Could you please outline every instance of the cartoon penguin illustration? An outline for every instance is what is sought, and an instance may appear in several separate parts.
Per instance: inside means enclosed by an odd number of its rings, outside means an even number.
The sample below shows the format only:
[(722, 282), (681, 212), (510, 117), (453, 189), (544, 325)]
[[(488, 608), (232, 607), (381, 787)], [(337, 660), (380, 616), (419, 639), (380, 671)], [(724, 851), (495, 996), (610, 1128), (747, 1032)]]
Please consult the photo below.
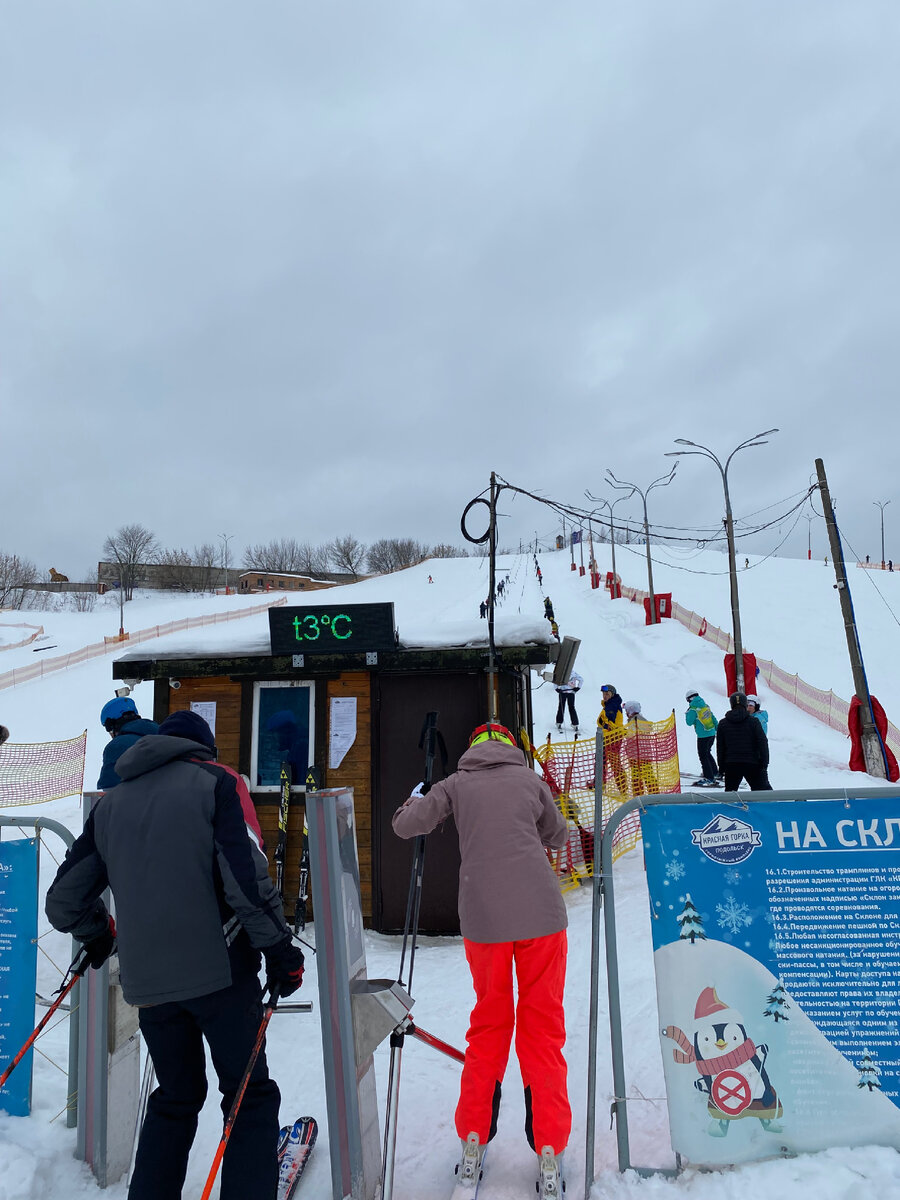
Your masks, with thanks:
[(765, 1064), (768, 1053), (767, 1045), (756, 1046), (748, 1035), (741, 1015), (720, 1000), (714, 987), (707, 987), (700, 993), (695, 1008), (692, 1040), (678, 1026), (667, 1026), (662, 1032), (677, 1043), (680, 1048), (672, 1050), (675, 1063), (694, 1063), (699, 1075), (693, 1086), (707, 1097), (707, 1110), (712, 1120), (708, 1132), (713, 1136), (726, 1137), (730, 1121), (755, 1116), (767, 1132), (780, 1132), (782, 1127), (776, 1122), (783, 1114), (783, 1108), (769, 1079)]

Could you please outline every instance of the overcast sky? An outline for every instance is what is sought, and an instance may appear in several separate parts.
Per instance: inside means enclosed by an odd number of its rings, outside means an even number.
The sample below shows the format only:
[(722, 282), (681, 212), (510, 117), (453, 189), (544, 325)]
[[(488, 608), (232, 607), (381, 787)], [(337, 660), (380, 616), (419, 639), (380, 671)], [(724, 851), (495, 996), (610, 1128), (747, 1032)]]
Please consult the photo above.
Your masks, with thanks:
[[(77, 577), (97, 563), (104, 536), (125, 522), (144, 522), (166, 546), (192, 546), (227, 532), (233, 560), (247, 543), (283, 536), (318, 542), (346, 533), (460, 543), (458, 517), (495, 470), (522, 487), (575, 503), (604, 490), (604, 468), (643, 485), (667, 470), (674, 437), (692, 438), (724, 453), (758, 430), (779, 426), (771, 445), (738, 455), (730, 474), (735, 514), (748, 514), (803, 490), (821, 455), (852, 547), (880, 557), (877, 500), (894, 500), (885, 511), (888, 554), (900, 560), (900, 499), (895, 488), (900, 380), (900, 6), (896, 0), (696, 0), (325, 2), (309, 0), (3, 0), (0, 48), (0, 434), (0, 547)], [(694, 527), (715, 524), (723, 512), (721, 482), (713, 464), (684, 458), (674, 483), (651, 497), (651, 519)], [(504, 503), (503, 542), (554, 532), (554, 515), (524, 499)], [(806, 553), (807, 525), (803, 519), (783, 552)], [(760, 535), (753, 548), (771, 551), (785, 532)], [(815, 524), (814, 551), (825, 554), (824, 527)]]

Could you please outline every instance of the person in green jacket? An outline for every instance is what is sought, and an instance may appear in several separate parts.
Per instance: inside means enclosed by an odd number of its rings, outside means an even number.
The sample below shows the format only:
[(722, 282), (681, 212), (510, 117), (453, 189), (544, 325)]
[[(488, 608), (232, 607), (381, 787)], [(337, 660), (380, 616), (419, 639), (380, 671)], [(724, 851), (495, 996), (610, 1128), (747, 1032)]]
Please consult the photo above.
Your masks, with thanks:
[(718, 722), (704, 700), (695, 689), (688, 689), (685, 696), (689, 706), (685, 714), (685, 720), (688, 726), (694, 727), (697, 737), (698, 754), (704, 779), (710, 784), (715, 784), (718, 768), (712, 752), (713, 742), (715, 738)]

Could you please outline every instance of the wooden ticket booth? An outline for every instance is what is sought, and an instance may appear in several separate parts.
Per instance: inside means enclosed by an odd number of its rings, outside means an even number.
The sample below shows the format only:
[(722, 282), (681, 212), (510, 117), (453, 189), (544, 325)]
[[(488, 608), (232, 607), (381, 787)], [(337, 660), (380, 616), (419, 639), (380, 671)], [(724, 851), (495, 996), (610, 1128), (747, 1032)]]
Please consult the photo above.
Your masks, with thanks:
[[(390, 827), (393, 813), (424, 775), (424, 751), (418, 747), (425, 713), (436, 710), (448, 753), (448, 772), (454, 771), (473, 728), (488, 719), (489, 683), (487, 646), (404, 647), (394, 632), (393, 604), (320, 604), (271, 609), (269, 652), (241, 653), (208, 649), (200, 657), (167, 650), (162, 639), (150, 655), (142, 648), (113, 663), (113, 677), (125, 681), (155, 681), (153, 719), (160, 722), (172, 711), (193, 708), (213, 724), (220, 760), (247, 777), (271, 862), (278, 831), (279, 769), (285, 757), (295, 765), (285, 873), (285, 910), (290, 920), (298, 887), (307, 767), (316, 767), (321, 787), (354, 787), (364, 917), (371, 929), (391, 933), (403, 929), (413, 844), (397, 838)], [(429, 840), (419, 927), (427, 934), (459, 933), (457, 901), (459, 850), (452, 817)], [(547, 644), (505, 645), (498, 652), (496, 682), (499, 720), (511, 729), (532, 735), (530, 672), (549, 663), (554, 648)], [(443, 775), (439, 756), (434, 763), (434, 780)]]

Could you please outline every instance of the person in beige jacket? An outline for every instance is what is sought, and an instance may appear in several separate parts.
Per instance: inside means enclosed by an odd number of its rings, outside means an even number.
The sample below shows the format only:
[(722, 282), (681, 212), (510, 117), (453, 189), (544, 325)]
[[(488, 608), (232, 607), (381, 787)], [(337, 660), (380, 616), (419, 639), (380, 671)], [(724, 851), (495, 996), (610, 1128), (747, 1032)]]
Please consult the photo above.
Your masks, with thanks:
[[(514, 1030), (525, 1093), (526, 1113), (525, 1131), (529, 1144), (542, 1158), (541, 1170), (564, 1151), (571, 1129), (571, 1112), (567, 1096), (563, 996), (565, 979), (567, 914), (559, 887), (545, 848), (562, 848), (568, 835), (567, 823), (555, 805), (548, 785), (528, 767), (512, 733), (500, 724), (477, 727), (455, 773), (423, 794), (419, 787), (393, 815), (393, 829), (403, 839), (428, 833), (452, 813), (457, 826), (460, 847), (459, 910), (461, 930), (477, 999), (471, 1017), (455, 1123), (463, 1145), (463, 1172), (480, 1162), (485, 1146), (495, 1134), (503, 1080)], [(518, 986), (518, 1004), (513, 997), (513, 964)]]

